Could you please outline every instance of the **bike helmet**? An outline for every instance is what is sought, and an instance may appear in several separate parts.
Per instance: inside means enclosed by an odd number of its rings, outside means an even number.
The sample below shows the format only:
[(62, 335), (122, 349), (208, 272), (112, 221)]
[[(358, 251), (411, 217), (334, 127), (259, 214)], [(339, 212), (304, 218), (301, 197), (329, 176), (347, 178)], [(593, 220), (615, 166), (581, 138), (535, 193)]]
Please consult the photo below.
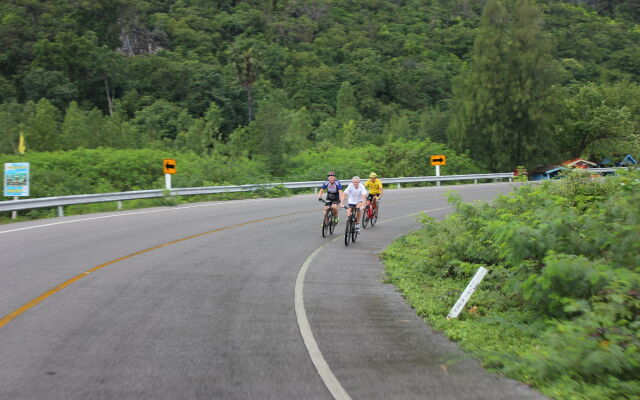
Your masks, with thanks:
[(336, 176), (335, 172), (331, 171), (332, 172), (329, 172), (327, 176), (330, 177), (330, 176), (334, 176), (334, 177)]
[(375, 172), (371, 172), (369, 176), (371, 178), (377, 178), (377, 174)]

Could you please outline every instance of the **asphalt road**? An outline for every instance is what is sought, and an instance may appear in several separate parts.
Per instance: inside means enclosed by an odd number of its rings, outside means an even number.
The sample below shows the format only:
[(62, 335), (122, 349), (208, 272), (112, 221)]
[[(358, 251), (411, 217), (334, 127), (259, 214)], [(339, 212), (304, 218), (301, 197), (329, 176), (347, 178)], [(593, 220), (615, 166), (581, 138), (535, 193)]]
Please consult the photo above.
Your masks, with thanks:
[[(414, 214), (423, 210), (438, 218), (449, 212), (445, 194), (453, 187), (386, 190), (377, 227), (362, 232), (357, 243), (346, 248), (341, 240), (323, 239), (320, 234), (321, 206), (313, 196), (197, 204), (97, 215), (69, 217), (0, 226), (0, 399), (329, 399), (336, 398), (376, 399), (543, 399), (541, 395), (522, 384), (485, 372), (476, 361), (461, 353), (455, 345), (427, 327), (391, 286), (381, 283), (383, 268), (376, 255), (395, 238), (419, 227)], [(511, 184), (456, 185), (465, 200), (486, 200), (511, 189)], [(335, 236), (340, 238), (345, 224), (340, 223)]]

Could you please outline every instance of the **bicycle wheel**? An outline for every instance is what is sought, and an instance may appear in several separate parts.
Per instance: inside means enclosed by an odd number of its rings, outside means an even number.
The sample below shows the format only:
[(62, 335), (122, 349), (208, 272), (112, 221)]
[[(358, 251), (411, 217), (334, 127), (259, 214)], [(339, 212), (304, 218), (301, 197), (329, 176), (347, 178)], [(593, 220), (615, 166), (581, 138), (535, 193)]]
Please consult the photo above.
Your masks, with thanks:
[(378, 208), (376, 207), (373, 212), (373, 215), (370, 221), (372, 228), (377, 223), (378, 213)]
[(369, 221), (369, 206), (367, 206), (362, 212), (362, 228), (365, 229)]
[(329, 218), (330, 222), (329, 227), (329, 231), (330, 235), (333, 235), (335, 227), (334, 218), (332, 213), (330, 213)]
[(351, 239), (353, 243), (355, 243), (358, 235), (358, 231), (357, 231), (354, 226), (353, 232), (352, 230), (351, 235)]
[(347, 221), (345, 225), (345, 236), (344, 238), (345, 246), (348, 246), (351, 238), (351, 230), (350, 230), (352, 222), (351, 217), (347, 220)]
[(329, 213), (325, 213), (323, 220), (322, 229), (322, 236), (325, 237), (327, 236), (327, 233), (329, 229), (329, 225), (330, 221)]

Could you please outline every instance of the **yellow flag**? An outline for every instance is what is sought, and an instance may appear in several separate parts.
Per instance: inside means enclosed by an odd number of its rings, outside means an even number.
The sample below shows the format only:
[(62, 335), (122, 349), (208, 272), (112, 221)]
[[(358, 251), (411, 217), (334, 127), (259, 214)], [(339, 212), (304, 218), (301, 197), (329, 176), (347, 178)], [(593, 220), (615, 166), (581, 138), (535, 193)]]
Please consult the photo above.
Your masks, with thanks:
[(19, 142), (18, 146), (18, 150), (20, 154), (24, 154), (26, 149), (24, 136), (23, 132), (20, 132)]

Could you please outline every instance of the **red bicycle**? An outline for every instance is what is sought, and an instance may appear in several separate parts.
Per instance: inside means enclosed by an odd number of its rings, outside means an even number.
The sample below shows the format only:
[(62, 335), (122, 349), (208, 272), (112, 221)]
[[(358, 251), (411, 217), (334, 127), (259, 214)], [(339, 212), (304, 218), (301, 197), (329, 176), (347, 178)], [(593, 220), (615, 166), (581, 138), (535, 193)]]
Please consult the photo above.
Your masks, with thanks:
[(369, 201), (367, 205), (364, 210), (362, 220), (362, 226), (365, 230), (369, 222), (373, 228), (377, 222), (379, 207), (379, 199), (376, 197), (374, 197), (373, 200)]

